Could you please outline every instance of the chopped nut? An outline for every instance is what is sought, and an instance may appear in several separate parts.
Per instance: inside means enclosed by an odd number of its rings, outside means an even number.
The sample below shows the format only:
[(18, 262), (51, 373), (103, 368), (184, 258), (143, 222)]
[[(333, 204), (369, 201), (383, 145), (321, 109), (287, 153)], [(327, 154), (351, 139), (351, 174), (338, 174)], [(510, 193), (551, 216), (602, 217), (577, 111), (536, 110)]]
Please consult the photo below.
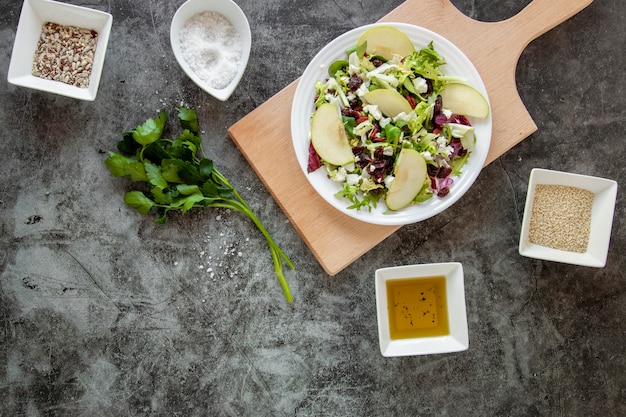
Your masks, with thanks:
[(96, 31), (79, 27), (62, 25), (46, 21), (43, 26), (41, 34), (34, 57), (32, 74), (41, 78), (63, 82), (67, 84), (83, 88), (88, 88), (91, 73), (94, 53), (96, 48), (98, 35)]

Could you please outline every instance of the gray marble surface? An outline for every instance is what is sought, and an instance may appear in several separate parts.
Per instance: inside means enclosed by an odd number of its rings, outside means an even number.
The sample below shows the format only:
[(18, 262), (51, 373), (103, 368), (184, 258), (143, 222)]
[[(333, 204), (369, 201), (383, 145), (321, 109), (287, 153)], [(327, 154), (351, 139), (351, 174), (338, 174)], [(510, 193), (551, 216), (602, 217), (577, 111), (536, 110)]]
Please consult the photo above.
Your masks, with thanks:
[[(347, 30), (376, 21), (402, 2), (398, 0), (364, 0), (356, 2), (271, 0), (266, 2), (238, 0), (250, 22), (253, 35), (251, 59), (240, 86), (228, 102), (219, 102), (197, 88), (180, 70), (169, 47), (169, 23), (181, 0), (71, 0), (113, 14), (114, 22), (97, 101), (83, 102), (8, 85), (6, 78), (21, 1), (0, 0), (0, 103), (0, 415), (5, 416), (515, 416), (626, 416), (625, 258), (624, 198), (619, 192), (606, 267), (597, 269), (527, 259), (518, 255), (517, 246), (529, 173), (537, 166), (623, 181), (626, 146), (626, 56), (625, 1), (596, 0), (585, 10), (532, 42), (521, 55), (516, 76), (520, 93), (539, 130), (485, 168), (472, 189), (449, 210), (426, 221), (404, 227), (334, 277), (327, 275), (227, 134), (226, 129), (298, 77), (321, 46)], [(123, 205), (127, 183), (110, 175), (102, 162), (124, 132), (165, 108), (173, 113), (181, 102), (197, 108), (207, 150), (297, 265), (286, 274), (295, 297), (292, 305), (284, 302), (265, 243), (251, 222), (237, 213), (220, 210), (194, 211), (160, 226)], [(464, 263), (470, 348), (462, 353), (383, 359), (378, 346), (373, 274), (377, 267), (447, 261)], [(476, 20), (501, 21), (522, 9), (529, 1), (455, 0), (456, 6)]]

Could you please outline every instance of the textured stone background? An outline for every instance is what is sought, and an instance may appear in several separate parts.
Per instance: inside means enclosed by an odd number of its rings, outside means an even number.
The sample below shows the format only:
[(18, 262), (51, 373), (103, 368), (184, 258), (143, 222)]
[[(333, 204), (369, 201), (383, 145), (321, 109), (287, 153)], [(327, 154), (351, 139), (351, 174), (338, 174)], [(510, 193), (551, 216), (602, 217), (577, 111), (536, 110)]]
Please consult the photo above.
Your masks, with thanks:
[[(449, 210), (427, 221), (404, 227), (333, 278), (327, 275), (229, 138), (226, 129), (298, 77), (321, 46), (349, 29), (376, 21), (402, 2), (397, 0), (327, 1), (239, 0), (252, 26), (252, 56), (240, 86), (228, 102), (219, 102), (197, 88), (178, 68), (169, 45), (169, 23), (181, 0), (112, 0), (70, 1), (113, 13), (114, 24), (97, 101), (83, 102), (11, 86), (5, 80), (22, 2), (0, 0), (0, 103), (0, 415), (5, 416), (367, 416), (626, 416), (625, 304), (625, 256), (624, 197), (618, 196), (607, 266), (601, 270), (532, 260), (518, 255), (517, 244), (529, 173), (534, 166), (599, 176), (623, 182), (626, 127), (626, 56), (625, 1), (597, 0), (579, 14), (531, 43), (520, 58), (516, 77), (520, 93), (539, 130), (487, 167), (469, 192)], [(296, 271), (287, 273), (296, 301), (288, 306), (276, 282), (264, 240), (244, 216), (224, 211), (192, 212), (160, 226), (123, 205), (126, 182), (111, 177), (102, 161), (124, 132), (165, 108), (172, 114), (181, 102), (198, 109), (206, 146), (219, 167), (247, 199), (279, 243), (296, 263)], [(464, 264), (470, 347), (466, 353), (383, 359), (378, 348), (373, 275), (380, 266), (460, 260)], [(455, 0), (457, 7), (478, 20), (496, 21), (512, 16), (529, 2), (520, 0)]]

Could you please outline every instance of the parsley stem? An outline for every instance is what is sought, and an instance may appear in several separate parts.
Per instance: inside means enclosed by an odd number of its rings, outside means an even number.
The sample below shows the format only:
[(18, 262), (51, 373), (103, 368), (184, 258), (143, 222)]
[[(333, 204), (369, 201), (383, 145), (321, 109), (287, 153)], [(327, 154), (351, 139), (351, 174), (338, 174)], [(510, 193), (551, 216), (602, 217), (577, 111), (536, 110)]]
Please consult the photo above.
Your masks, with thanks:
[[(225, 203), (214, 202), (210, 206), (233, 209), (242, 213), (249, 217), (257, 227), (266, 239), (272, 256), (275, 273), (280, 284), (287, 301), (291, 303), (293, 299), (289, 285), (284, 275), (283, 268), (283, 260), (292, 270), (296, 268), (290, 259), (275, 242), (263, 224), (246, 202), (234, 187), (230, 184), (228, 180), (217, 168), (213, 167), (212, 173), (217, 183), (221, 183), (225, 186), (229, 188), (236, 199), (231, 199), (221, 198)], [(204, 152), (200, 144), (199, 151), (204, 156)]]
[(272, 255), (275, 272), (284, 294), (287, 301), (292, 303), (293, 299), (290, 289), (283, 272), (283, 259), (291, 269), (295, 269), (293, 263), (274, 241), (269, 233), (262, 223), (243, 199), (236, 193), (238, 200), (230, 199), (223, 199), (224, 203), (216, 202), (212, 203), (211, 206), (235, 210), (247, 215), (253, 222), (265, 237)]

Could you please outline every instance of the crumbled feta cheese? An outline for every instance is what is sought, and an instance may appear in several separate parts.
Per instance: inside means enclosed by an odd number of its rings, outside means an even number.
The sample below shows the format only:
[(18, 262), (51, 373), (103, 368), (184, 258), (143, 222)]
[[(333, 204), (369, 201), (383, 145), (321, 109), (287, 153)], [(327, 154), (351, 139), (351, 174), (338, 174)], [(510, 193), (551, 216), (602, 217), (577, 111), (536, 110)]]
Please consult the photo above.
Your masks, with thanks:
[(425, 79), (421, 77), (418, 77), (413, 80), (413, 84), (416, 90), (419, 94), (423, 94), (427, 92), (428, 90), (428, 85), (426, 79)]
[(382, 113), (380, 110), (378, 105), (374, 105), (368, 104), (363, 107), (363, 110), (368, 113), (372, 115), (376, 120), (381, 120), (383, 117)]
[(367, 83), (364, 82), (356, 91), (356, 95), (360, 97), (361, 97), (369, 92), (369, 82)]
[(391, 146), (386, 146), (383, 150), (383, 154), (386, 156), (393, 156), (394, 154), (394, 148)]
[(357, 185), (359, 182), (360, 178), (359, 174), (348, 174), (346, 177), (346, 183), (349, 185)]
[(408, 122), (417, 117), (415, 111), (411, 111), (408, 115), (404, 112), (399, 113), (393, 120), (394, 122), (397, 121), (404, 121), (408, 123)]
[(395, 178), (395, 177), (391, 175), (387, 175), (389, 176), (385, 177), (384, 182), (386, 187), (389, 188), (389, 187), (391, 183)]
[(424, 151), (421, 153), (425, 160), (432, 161), (433, 159), (433, 158), (432, 154), (428, 151)]
[(332, 172), (330, 176), (331, 180), (338, 182), (344, 182), (346, 178), (347, 172), (345, 168), (341, 167), (338, 168), (338, 169)]
[(453, 114), (454, 113), (450, 110), (446, 109), (442, 109), (442, 113), (447, 117), (445, 118), (450, 118)]

